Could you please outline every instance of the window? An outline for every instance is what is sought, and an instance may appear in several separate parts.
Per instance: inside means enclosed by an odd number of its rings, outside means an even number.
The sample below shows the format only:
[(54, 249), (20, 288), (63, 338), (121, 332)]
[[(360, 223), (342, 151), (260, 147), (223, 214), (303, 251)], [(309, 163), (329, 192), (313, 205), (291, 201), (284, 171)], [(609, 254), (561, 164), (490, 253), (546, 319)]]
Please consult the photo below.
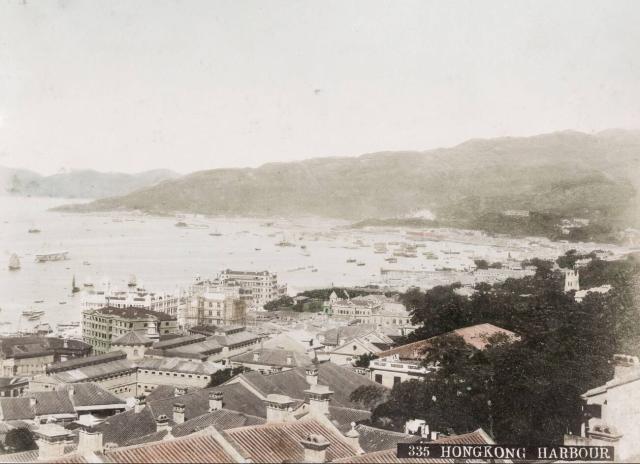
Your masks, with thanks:
[(394, 377), (393, 384), (394, 386), (400, 383), (401, 383), (401, 377), (395, 376)]
[(376, 383), (382, 384), (382, 375), (380, 374), (376, 374), (374, 379)]

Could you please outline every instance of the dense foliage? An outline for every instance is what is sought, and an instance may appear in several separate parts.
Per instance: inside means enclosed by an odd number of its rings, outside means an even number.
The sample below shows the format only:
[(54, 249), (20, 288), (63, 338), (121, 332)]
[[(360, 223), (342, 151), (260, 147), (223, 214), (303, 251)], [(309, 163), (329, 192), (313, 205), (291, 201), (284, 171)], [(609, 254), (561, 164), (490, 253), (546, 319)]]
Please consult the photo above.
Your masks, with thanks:
[(222, 384), (226, 382), (235, 376), (251, 370), (241, 366), (239, 367), (229, 368), (217, 371), (213, 374), (209, 383), (206, 387), (214, 387)]
[(580, 271), (582, 288), (607, 284), (614, 288), (607, 294), (588, 294), (580, 304), (563, 291), (563, 277), (559, 271), (552, 271), (551, 264), (537, 261), (541, 265), (535, 276), (510, 280), (493, 286), (482, 284), (477, 286), (477, 293), (468, 299), (454, 293), (456, 285), (436, 287), (426, 292), (411, 290), (403, 298), (413, 312), (413, 322), (423, 326), (406, 341), (425, 339), (467, 326), (487, 322), (515, 332), (522, 338), (518, 343), (507, 343), (503, 340), (494, 340), (488, 349), (480, 352), (468, 346), (458, 336), (439, 337), (424, 361), (428, 366), (437, 361), (441, 368), (423, 382), (411, 381), (394, 386), (389, 401), (375, 409), (373, 419), (376, 425), (399, 429), (407, 419), (423, 418), (436, 430), (461, 433), (481, 427), (493, 434), (498, 442), (526, 444), (561, 443), (565, 432), (578, 431), (581, 417), (580, 394), (609, 380), (614, 372), (610, 361), (614, 353), (640, 354), (640, 314), (635, 304), (634, 289), (640, 275), (640, 263), (636, 257), (618, 261), (594, 260)]
[(38, 448), (33, 435), (30, 430), (23, 428), (15, 428), (8, 431), (5, 437), (4, 444), (0, 446), (0, 452), (13, 453), (34, 450)]

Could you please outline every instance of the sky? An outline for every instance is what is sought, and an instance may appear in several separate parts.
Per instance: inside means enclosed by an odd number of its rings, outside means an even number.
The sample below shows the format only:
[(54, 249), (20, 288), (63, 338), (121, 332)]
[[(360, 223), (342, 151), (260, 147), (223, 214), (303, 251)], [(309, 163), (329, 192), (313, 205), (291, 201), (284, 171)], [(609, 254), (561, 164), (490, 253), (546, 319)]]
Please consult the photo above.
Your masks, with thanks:
[(4, 0), (0, 5), (0, 165), (30, 169), (46, 174), (72, 169), (132, 172), (165, 167), (182, 173), (215, 168), (258, 166), (267, 162), (297, 160), (323, 156), (350, 156), (386, 150), (421, 150), (458, 144), (470, 138), (527, 135), (570, 129), (591, 132), (612, 128), (640, 129), (640, 1), (485, 0), (481, 1), (281, 0), (189, 0)]

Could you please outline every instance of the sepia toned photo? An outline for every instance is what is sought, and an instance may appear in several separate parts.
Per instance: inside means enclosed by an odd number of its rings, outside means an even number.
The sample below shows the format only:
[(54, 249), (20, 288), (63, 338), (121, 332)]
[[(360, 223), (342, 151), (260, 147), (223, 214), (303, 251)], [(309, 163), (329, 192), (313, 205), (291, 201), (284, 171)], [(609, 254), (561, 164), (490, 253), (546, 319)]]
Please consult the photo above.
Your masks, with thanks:
[(640, 1), (625, 0), (0, 0), (0, 463), (474, 463), (639, 462), (640, 452)]

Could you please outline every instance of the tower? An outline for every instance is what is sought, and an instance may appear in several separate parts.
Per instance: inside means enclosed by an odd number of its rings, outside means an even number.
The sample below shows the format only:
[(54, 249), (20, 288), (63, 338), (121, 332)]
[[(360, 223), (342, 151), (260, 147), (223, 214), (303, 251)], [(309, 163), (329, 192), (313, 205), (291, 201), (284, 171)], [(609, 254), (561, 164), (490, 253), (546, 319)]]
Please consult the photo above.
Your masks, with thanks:
[(580, 291), (579, 280), (579, 271), (575, 270), (565, 270), (565, 280), (564, 289), (565, 293), (572, 291)]

